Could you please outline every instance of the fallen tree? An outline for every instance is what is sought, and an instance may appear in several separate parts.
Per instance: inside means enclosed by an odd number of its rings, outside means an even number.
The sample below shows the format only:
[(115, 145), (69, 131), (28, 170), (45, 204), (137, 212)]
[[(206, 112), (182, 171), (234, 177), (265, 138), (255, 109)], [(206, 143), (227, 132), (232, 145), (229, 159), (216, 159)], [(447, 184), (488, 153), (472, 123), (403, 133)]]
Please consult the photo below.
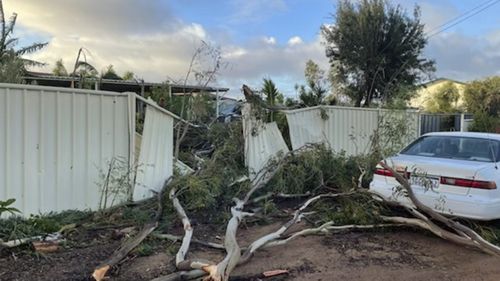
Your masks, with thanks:
[[(484, 239), (476, 232), (458, 221), (448, 218), (422, 203), (415, 195), (407, 178), (400, 173), (397, 172), (385, 162), (380, 162), (381, 166), (392, 172), (396, 179), (400, 184), (406, 195), (410, 200), (412, 204), (400, 204), (411, 214), (416, 218), (390, 217), (381, 217), (386, 221), (407, 224), (420, 227), (430, 231), (441, 238), (460, 244), (467, 246), (472, 246), (486, 253), (500, 256), (500, 248)], [(439, 223), (446, 227), (441, 227), (438, 223)]]
[[(206, 280), (229, 280), (235, 268), (251, 261), (254, 254), (260, 250), (284, 245), (300, 237), (310, 235), (320, 235), (342, 231), (363, 230), (382, 227), (411, 226), (427, 230), (442, 238), (470, 247), (474, 247), (490, 254), (498, 254), (498, 247), (484, 239), (471, 229), (422, 205), (414, 195), (406, 179), (397, 177), (413, 204), (403, 206), (410, 216), (405, 216), (401, 213), (395, 216), (392, 210), (373, 209), (373, 205), (393, 206), (394, 202), (384, 202), (380, 203), (372, 198), (372, 194), (359, 187), (360, 174), (350, 175), (336, 184), (338, 174), (326, 174), (333, 163), (342, 164), (335, 168), (343, 172), (343, 165), (351, 167), (352, 163), (342, 158), (330, 158), (322, 146), (310, 146), (297, 151), (293, 151), (281, 157), (279, 161), (273, 161), (257, 174), (256, 178), (247, 185), (243, 182), (238, 183), (243, 191), (233, 202), (230, 218), (227, 222), (223, 243), (216, 242), (215, 236), (210, 242), (197, 239), (195, 234), (196, 224), (192, 224), (188, 215), (192, 209), (186, 209), (185, 204), (193, 194), (188, 194), (186, 189), (176, 182), (168, 192), (168, 201), (183, 227), (184, 235), (163, 234), (149, 231), (141, 232), (133, 239), (128, 241), (107, 261), (94, 272), (97, 280), (101, 280), (109, 269), (124, 257), (148, 235), (180, 243), (175, 259), (176, 272), (153, 279), (157, 281), (188, 280), (202, 277)], [(240, 245), (236, 238), (238, 229), (242, 221), (249, 217), (256, 219), (269, 217), (263, 214), (261, 205), (267, 202), (281, 202), (299, 202), (293, 212), (285, 212), (289, 217), (283, 224), (266, 234), (245, 245)], [(191, 243), (224, 251), (226, 255), (218, 261), (191, 259), (189, 256)], [(307, 189), (299, 190), (286, 181), (292, 177), (284, 171), (298, 169), (293, 165), (304, 165), (304, 169), (311, 173), (303, 177), (313, 182), (301, 182), (296, 184), (305, 185)], [(359, 209), (365, 215), (370, 215), (372, 220), (354, 220)], [(355, 213), (344, 213), (344, 217), (351, 220), (344, 220), (334, 216), (352, 207)], [(316, 164), (327, 169), (319, 174), (315, 170)], [(291, 189), (276, 188), (282, 184), (281, 180), (285, 180), (285, 185)], [(322, 158), (329, 164), (313, 162)], [(195, 173), (190, 177), (198, 177), (201, 173)], [(234, 180), (227, 180), (227, 184), (232, 184)], [(295, 173), (295, 181), (300, 174)]]
[[(305, 217), (316, 212), (306, 212), (310, 207), (321, 200), (341, 198), (359, 194), (355, 187), (345, 192), (327, 192), (314, 195), (309, 192), (294, 194), (289, 194), (281, 192), (269, 192), (257, 197), (252, 196), (266, 186), (291, 158), (295, 162), (294, 157), (301, 156), (302, 153), (317, 149), (317, 146), (308, 146), (301, 149), (287, 153), (277, 161), (272, 161), (256, 175), (255, 179), (251, 181), (250, 188), (241, 199), (235, 198), (233, 207), (231, 209), (231, 217), (226, 226), (226, 231), (223, 245), (215, 243), (197, 240), (195, 243), (218, 249), (224, 249), (226, 253), (225, 257), (217, 263), (210, 261), (186, 259), (190, 244), (193, 240), (194, 229), (177, 195), (177, 189), (170, 190), (170, 199), (179, 219), (182, 223), (185, 235), (182, 237), (165, 234), (158, 236), (169, 240), (182, 241), (181, 245), (176, 255), (175, 264), (179, 272), (156, 278), (155, 281), (178, 280), (185, 280), (191, 278), (197, 278), (201, 276), (206, 276), (204, 280), (216, 281), (227, 280), (236, 266), (246, 263), (251, 259), (254, 253), (260, 249), (283, 245), (298, 237), (303, 236), (342, 230), (355, 229), (365, 229), (398, 225), (399, 224), (377, 224), (359, 225), (355, 224), (343, 225), (335, 225), (334, 221), (327, 221), (316, 227), (302, 229), (288, 234), (291, 227), (301, 221)], [(245, 217), (253, 216), (256, 214), (244, 211), (246, 206), (274, 198), (288, 199), (293, 198), (303, 198), (310, 197), (295, 210), (291, 218), (278, 229), (257, 239), (247, 247), (242, 255), (240, 246), (236, 238), (238, 226)], [(333, 190), (329, 188), (325, 190)]]
[[(464, 245), (477, 248), (491, 254), (499, 254), (498, 247), (484, 239), (470, 228), (458, 222), (443, 216), (420, 203), (413, 193), (405, 177), (396, 177), (414, 205), (402, 205), (410, 216), (396, 215), (386, 206), (392, 206), (394, 202), (378, 202), (361, 186), (371, 172), (373, 159), (379, 156), (370, 155), (368, 160), (334, 153), (322, 145), (313, 145), (281, 155), (277, 159), (271, 161), (251, 180), (243, 175), (247, 174), (244, 164), (241, 134), (241, 123), (221, 126), (214, 124), (209, 133), (220, 136), (212, 136), (213, 150), (200, 163), (200, 167), (194, 174), (179, 178), (172, 184), (168, 193), (172, 210), (182, 225), (184, 235), (173, 235), (166, 233), (153, 233), (152, 236), (180, 243), (175, 259), (176, 272), (152, 280), (157, 281), (188, 280), (202, 277), (207, 281), (224, 281), (229, 279), (235, 268), (250, 261), (256, 252), (262, 249), (284, 245), (299, 237), (359, 229), (371, 229), (379, 227), (408, 226), (418, 227), (429, 231), (442, 238)], [(281, 200), (296, 200), (297, 206), (292, 213), (287, 213), (287, 220), (277, 228), (242, 247), (236, 238), (239, 226), (247, 218), (257, 219), (270, 217), (264, 210), (267, 204), (274, 204)], [(201, 212), (207, 218), (206, 214), (219, 215), (227, 211), (230, 205), (230, 218), (224, 220), (225, 232), (222, 244), (195, 238), (196, 223), (192, 223), (190, 216), (199, 220)], [(189, 254), (192, 243), (225, 251), (224, 257), (217, 261), (191, 259)], [(124, 247), (125, 249), (98, 268), (106, 270), (100, 275), (101, 279), (108, 269), (125, 256), (134, 247)], [(151, 228), (145, 235), (138, 235), (132, 246), (137, 245), (157, 227)], [(308, 222), (297, 228), (291, 227), (304, 220)], [(361, 166), (358, 161), (367, 161)]]

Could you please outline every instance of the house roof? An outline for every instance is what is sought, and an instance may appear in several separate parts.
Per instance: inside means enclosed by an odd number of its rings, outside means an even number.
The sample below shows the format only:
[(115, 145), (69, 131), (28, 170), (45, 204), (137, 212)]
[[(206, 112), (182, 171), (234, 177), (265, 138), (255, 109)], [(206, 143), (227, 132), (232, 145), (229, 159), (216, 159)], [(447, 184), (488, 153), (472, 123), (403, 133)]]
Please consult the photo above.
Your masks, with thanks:
[[(99, 89), (102, 90), (117, 92), (135, 92), (140, 93), (143, 86), (146, 92), (147, 91), (154, 87), (165, 85), (165, 83), (149, 82), (133, 80), (120, 80), (96, 78), (87, 78), (84, 80), (95, 83), (98, 83)], [(71, 82), (80, 83), (80, 77), (64, 76), (56, 76), (49, 73), (33, 72), (29, 72), (23, 78), (25, 82), (30, 83), (34, 81), (39, 85), (62, 87), (71, 87)], [(172, 83), (168, 84), (171, 88), (172, 94), (178, 94), (202, 92), (225, 92), (229, 91), (229, 88), (189, 85), (184, 85)]]
[(427, 86), (441, 82), (449, 81), (455, 83), (463, 85), (466, 85), (466, 83), (461, 81), (456, 80), (442, 77), (439, 78), (425, 82), (419, 85), (420, 86)]

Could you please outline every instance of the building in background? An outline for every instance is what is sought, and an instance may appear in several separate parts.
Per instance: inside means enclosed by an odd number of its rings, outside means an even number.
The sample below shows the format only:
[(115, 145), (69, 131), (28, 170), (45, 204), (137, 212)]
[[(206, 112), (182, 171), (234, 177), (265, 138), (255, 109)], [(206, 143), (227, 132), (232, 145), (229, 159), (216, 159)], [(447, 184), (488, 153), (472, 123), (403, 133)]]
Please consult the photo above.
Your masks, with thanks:
[(440, 78), (421, 84), (418, 88), (415, 97), (410, 100), (410, 107), (419, 109), (425, 111), (427, 106), (429, 102), (439, 89), (448, 83), (450, 83), (458, 89), (459, 93), (459, 98), (456, 105), (458, 108), (462, 108), (464, 104), (464, 91), (466, 83), (459, 81), (451, 79), (445, 78)]

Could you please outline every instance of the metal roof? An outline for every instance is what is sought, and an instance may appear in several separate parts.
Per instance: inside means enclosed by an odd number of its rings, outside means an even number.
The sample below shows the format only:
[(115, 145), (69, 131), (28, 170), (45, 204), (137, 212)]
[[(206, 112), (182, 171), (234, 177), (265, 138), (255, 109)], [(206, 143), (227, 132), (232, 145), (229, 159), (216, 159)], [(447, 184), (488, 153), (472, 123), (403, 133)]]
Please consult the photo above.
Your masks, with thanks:
[[(229, 91), (229, 88), (205, 86), (190, 85), (186, 85), (171, 83), (165, 84), (167, 83), (148, 82), (135, 80), (119, 80), (95, 78), (85, 78), (85, 81), (96, 83), (97, 81), (100, 90), (104, 90), (118, 92), (124, 92), (128, 91), (137, 92), (141, 92), (141, 87), (148, 88), (165, 85), (170, 85), (173, 94), (178, 93), (207, 92), (225, 92)], [(27, 82), (36, 81), (40, 85), (62, 87), (70, 87), (72, 82), (80, 82), (80, 77), (62, 76), (56, 76), (48, 73), (28, 72), (28, 74), (22, 78)]]

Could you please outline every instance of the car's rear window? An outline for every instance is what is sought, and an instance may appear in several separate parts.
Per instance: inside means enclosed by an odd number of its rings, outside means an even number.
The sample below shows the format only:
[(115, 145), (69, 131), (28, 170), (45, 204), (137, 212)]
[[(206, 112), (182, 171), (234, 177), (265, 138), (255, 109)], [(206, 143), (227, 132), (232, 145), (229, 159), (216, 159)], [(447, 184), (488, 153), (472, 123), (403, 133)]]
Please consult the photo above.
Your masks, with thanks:
[(465, 137), (451, 136), (425, 136), (418, 139), (402, 151), (401, 154), (441, 158), (455, 159), (485, 162), (496, 162), (500, 161), (500, 141), (492, 139)]

